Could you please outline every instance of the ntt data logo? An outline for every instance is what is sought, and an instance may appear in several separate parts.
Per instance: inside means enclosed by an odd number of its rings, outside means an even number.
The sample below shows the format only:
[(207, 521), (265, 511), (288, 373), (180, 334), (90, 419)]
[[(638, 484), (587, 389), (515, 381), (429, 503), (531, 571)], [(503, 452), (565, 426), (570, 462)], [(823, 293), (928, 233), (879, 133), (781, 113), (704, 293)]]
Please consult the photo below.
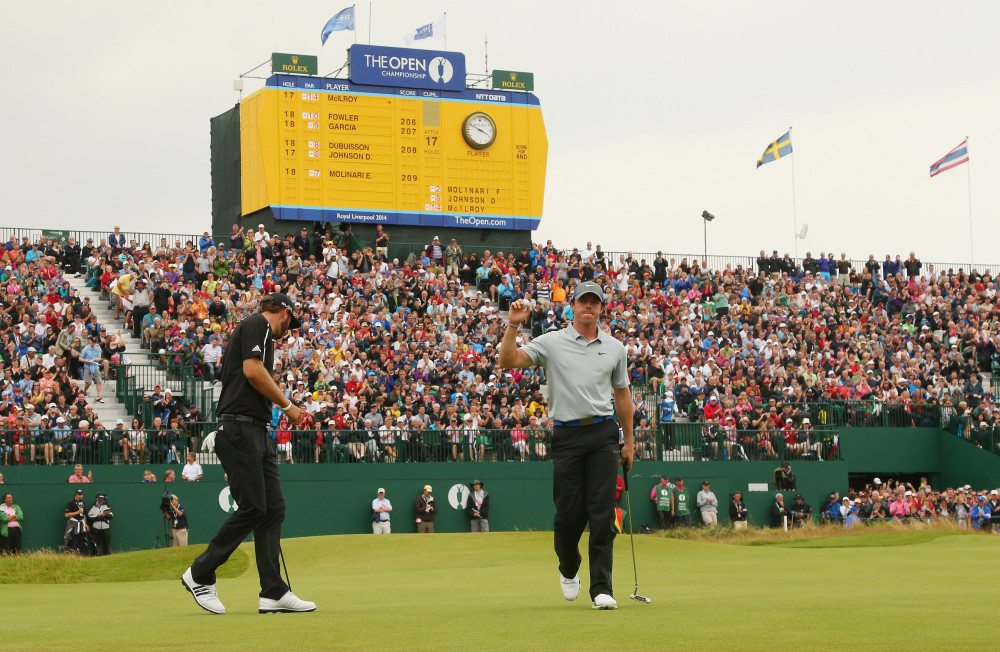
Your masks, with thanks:
[(447, 84), (452, 79), (454, 72), (451, 62), (447, 59), (443, 57), (436, 57), (429, 62), (429, 73), (432, 80), (437, 83)]

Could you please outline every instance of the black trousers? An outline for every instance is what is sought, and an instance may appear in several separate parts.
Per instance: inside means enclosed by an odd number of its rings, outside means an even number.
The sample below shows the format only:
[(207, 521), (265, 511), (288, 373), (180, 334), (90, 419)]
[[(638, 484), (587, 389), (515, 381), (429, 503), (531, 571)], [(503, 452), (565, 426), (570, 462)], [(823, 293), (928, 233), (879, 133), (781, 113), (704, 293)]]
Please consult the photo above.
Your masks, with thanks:
[(96, 554), (104, 556), (110, 554), (110, 528), (104, 529), (99, 529), (92, 527), (90, 531), (94, 541)]
[(281, 524), (285, 514), (285, 506), (274, 448), (263, 426), (243, 422), (223, 421), (218, 428), (216, 438), (216, 453), (228, 476), (231, 494), (238, 507), (224, 522), (204, 553), (192, 563), (192, 577), (198, 584), (215, 584), (215, 570), (225, 562), (250, 532), (254, 533), (255, 558), (261, 586), (260, 598), (280, 599), (289, 589), (280, 576), (279, 560)]
[(141, 339), (142, 335), (142, 320), (149, 312), (149, 308), (148, 304), (144, 306), (134, 306), (132, 315), (133, 327), (133, 336), (138, 339)]
[(554, 523), (554, 543), (561, 575), (570, 579), (577, 574), (582, 560), (579, 550), (579, 541), (588, 522), (590, 527), (589, 555), (590, 575), (590, 595), (592, 599), (602, 593), (613, 595), (612, 586), (613, 547), (616, 532), (613, 524), (615, 519), (614, 507), (619, 453), (619, 431), (616, 421), (606, 421), (589, 426), (571, 427), (554, 427), (552, 437), (553, 483), (553, 497), (556, 511)]

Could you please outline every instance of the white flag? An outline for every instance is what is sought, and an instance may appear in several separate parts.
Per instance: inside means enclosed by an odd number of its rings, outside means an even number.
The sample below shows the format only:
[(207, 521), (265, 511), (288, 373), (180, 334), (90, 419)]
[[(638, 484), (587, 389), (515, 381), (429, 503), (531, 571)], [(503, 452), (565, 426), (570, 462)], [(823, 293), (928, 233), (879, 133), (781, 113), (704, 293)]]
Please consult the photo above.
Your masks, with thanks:
[(417, 28), (406, 35), (406, 41), (409, 46), (413, 46), (415, 42), (425, 39), (432, 38), (446, 38), (446, 16), (442, 15), (441, 17), (432, 22)]

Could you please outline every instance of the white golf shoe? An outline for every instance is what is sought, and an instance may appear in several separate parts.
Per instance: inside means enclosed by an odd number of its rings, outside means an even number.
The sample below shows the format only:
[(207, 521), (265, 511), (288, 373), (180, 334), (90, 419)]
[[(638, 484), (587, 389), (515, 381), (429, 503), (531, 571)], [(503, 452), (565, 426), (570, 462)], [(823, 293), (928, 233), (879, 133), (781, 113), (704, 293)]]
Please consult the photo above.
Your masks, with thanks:
[(617, 602), (611, 595), (605, 594), (598, 594), (594, 599), (594, 608), (602, 610), (613, 610), (617, 608)]
[(575, 601), (579, 594), (581, 586), (581, 581), (578, 574), (574, 578), (570, 579), (560, 575), (560, 586), (565, 599), (568, 601)]
[(259, 613), (264, 614), (277, 613), (311, 612), (316, 610), (316, 603), (302, 600), (289, 590), (282, 598), (276, 600), (267, 598), (260, 598), (259, 603)]
[(193, 579), (190, 566), (183, 574), (181, 580), (183, 585), (192, 595), (196, 603), (205, 610), (211, 613), (219, 615), (224, 614), (226, 611), (224, 606), (218, 598), (216, 584), (206, 585), (197, 584)]

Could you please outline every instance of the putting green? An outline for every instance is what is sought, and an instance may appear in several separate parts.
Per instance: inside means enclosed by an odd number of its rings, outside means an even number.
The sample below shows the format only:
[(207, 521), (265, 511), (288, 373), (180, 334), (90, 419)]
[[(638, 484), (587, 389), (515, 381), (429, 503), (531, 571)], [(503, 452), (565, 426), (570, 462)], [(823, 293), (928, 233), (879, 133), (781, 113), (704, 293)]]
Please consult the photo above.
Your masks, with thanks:
[[(257, 583), (251, 543), (242, 548), (251, 556), (248, 571), (233, 579), (219, 579), (219, 593), (229, 612), (217, 617), (200, 610), (176, 578), (136, 582), (67, 584), (17, 584), (0, 586), (5, 625), (0, 645), (3, 649), (67, 649), (93, 643), (107, 649), (364, 649), (449, 650), (465, 648), (535, 650), (587, 649), (660, 650), (669, 647), (687, 649), (990, 649), (995, 643), (993, 602), (1000, 574), (994, 561), (1000, 536), (963, 534), (910, 538), (909, 545), (881, 545), (869, 535), (863, 545), (847, 546), (838, 539), (831, 547), (747, 546), (636, 536), (640, 592), (654, 600), (648, 606), (628, 600), (633, 584), (628, 536), (616, 541), (616, 611), (594, 611), (586, 597), (587, 573), (583, 568), (584, 592), (573, 604), (561, 598), (550, 533), (493, 533), (485, 535), (462, 534), (319, 537), (287, 540), (283, 544), (295, 593), (319, 604), (315, 614), (257, 615)], [(143, 566), (159, 564), (176, 573), (176, 550), (141, 552)], [(129, 566), (131, 555), (120, 555), (98, 562)], [(202, 547), (189, 547), (191, 559)], [(832, 539), (812, 539), (814, 546)]]

